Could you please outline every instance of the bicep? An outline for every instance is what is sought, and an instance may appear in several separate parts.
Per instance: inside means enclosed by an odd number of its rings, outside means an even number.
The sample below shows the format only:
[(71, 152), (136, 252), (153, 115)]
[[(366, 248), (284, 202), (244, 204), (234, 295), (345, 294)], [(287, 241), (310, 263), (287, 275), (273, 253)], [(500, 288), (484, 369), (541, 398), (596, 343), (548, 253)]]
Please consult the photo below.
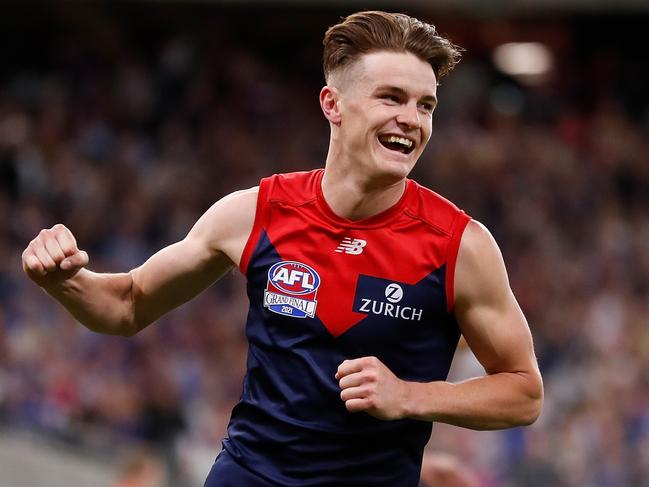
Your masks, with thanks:
[(156, 253), (141, 266), (132, 271), (135, 321), (147, 324), (153, 321), (166, 312), (186, 302), (205, 289), (234, 267), (251, 229), (256, 201), (256, 194), (254, 190), (241, 191), (228, 196), (213, 205), (197, 222), (184, 239), (165, 248)]
[(145, 325), (155, 320), (165, 313), (189, 300), (214, 282), (234, 266), (226, 254), (209, 255), (202, 243), (193, 238), (187, 237), (183, 240), (173, 244), (159, 251), (152, 256), (141, 266), (131, 271), (133, 282), (132, 294), (134, 307), (134, 321)]
[(455, 283), (456, 294), (455, 315), (461, 330), (469, 346), (488, 373), (509, 372), (529, 372), (537, 369), (529, 327), (521, 309), (516, 300), (510, 286), (502, 256), (496, 243), (487, 230), (477, 222), (471, 221), (462, 238), (456, 266)]

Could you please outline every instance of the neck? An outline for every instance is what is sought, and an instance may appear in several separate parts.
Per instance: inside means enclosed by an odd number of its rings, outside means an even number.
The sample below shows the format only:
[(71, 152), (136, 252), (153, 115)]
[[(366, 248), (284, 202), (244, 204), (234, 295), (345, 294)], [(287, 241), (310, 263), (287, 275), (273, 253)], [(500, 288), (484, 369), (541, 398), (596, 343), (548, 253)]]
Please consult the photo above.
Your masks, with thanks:
[(322, 181), (322, 192), (327, 203), (334, 213), (342, 217), (352, 220), (358, 220), (368, 218), (384, 211), (396, 204), (404, 193), (406, 185), (406, 180), (402, 178), (397, 180), (382, 177), (374, 178), (365, 177), (335, 169), (331, 165), (327, 164)]

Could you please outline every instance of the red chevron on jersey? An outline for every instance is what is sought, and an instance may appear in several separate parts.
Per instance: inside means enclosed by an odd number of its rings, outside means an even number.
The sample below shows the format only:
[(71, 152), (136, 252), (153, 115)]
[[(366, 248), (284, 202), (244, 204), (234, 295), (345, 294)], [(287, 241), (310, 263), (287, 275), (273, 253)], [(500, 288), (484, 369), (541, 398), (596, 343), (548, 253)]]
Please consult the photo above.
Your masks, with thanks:
[[(387, 286), (393, 282), (405, 289), (414, 286), (440, 267), (446, 266), (445, 295), (447, 310), (453, 307), (453, 279), (455, 262), (461, 235), (469, 217), (445, 199), (411, 180), (407, 181), (405, 192), (398, 203), (380, 214), (356, 222), (336, 215), (327, 204), (321, 190), (322, 169), (316, 171), (278, 175), (261, 180), (257, 210), (254, 227), (241, 259), (241, 271), (247, 273), (262, 233), (266, 236), (280, 259), (272, 263), (274, 275), (269, 275), (264, 306), (272, 312), (301, 318), (317, 316), (332, 336), (340, 336), (368, 316), (367, 309), (376, 311), (381, 306), (384, 312), (395, 312), (397, 305), (383, 299), (371, 307), (358, 299), (369, 299), (356, 294), (364, 289), (359, 286), (361, 275), (378, 279)], [(414, 309), (422, 310), (420, 321), (427, 321), (427, 306), (415, 303), (406, 310), (401, 306), (397, 317), (410, 316)], [(305, 293), (318, 280), (317, 305), (314, 294)], [(306, 294), (294, 294), (296, 289)], [(382, 305), (384, 301), (393, 307)]]

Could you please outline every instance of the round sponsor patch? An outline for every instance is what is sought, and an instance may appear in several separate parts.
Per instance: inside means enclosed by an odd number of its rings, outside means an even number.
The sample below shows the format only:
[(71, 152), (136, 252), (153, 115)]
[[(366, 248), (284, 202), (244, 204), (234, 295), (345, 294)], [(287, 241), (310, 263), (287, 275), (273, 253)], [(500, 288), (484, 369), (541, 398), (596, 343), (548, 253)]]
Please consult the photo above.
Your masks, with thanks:
[(385, 290), (385, 296), (388, 301), (392, 303), (398, 303), (403, 297), (403, 288), (398, 284), (394, 283), (390, 283)]
[(303, 318), (308, 317), (314, 317), (317, 304), (316, 298), (317, 290), (320, 285), (320, 278), (317, 272), (311, 267), (300, 262), (292, 261), (280, 261), (269, 268), (267, 286), (264, 295), (264, 306), (273, 312), (287, 316)]

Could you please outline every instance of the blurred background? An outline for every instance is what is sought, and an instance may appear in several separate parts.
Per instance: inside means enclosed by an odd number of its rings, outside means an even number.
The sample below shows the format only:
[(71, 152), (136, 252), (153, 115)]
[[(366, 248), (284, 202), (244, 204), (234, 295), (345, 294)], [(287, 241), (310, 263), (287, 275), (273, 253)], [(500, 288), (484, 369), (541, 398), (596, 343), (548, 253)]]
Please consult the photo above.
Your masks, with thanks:
[[(533, 427), (497, 432), (477, 432), (436, 424), (429, 448), (458, 458), (473, 473), (480, 487), (649, 487), (649, 65), (647, 61), (648, 1), (562, 0), (391, 2), (298, 1), (218, 2), (202, 1), (82, 2), (1, 2), (0, 10), (0, 486), (201, 487), (224, 436), (230, 411), (240, 394), (246, 351), (243, 328), (247, 307), (243, 278), (236, 272), (134, 338), (105, 337), (83, 329), (21, 274), (20, 253), (39, 230), (62, 221), (73, 231), (96, 271), (125, 271), (143, 262), (151, 253), (183, 237), (195, 221), (214, 201), (234, 190), (255, 186), (260, 178), (273, 173), (322, 167), (328, 144), (328, 126), (319, 110), (322, 36), (327, 27), (353, 11), (367, 7), (404, 11), (437, 25), (441, 33), (466, 49), (462, 63), (440, 86), (433, 138), (412, 176), (452, 200), (491, 229), (504, 252), (514, 290), (530, 322), (547, 391), (543, 415)], [(469, 351), (458, 350), (451, 377), (457, 379), (483, 373)]]

